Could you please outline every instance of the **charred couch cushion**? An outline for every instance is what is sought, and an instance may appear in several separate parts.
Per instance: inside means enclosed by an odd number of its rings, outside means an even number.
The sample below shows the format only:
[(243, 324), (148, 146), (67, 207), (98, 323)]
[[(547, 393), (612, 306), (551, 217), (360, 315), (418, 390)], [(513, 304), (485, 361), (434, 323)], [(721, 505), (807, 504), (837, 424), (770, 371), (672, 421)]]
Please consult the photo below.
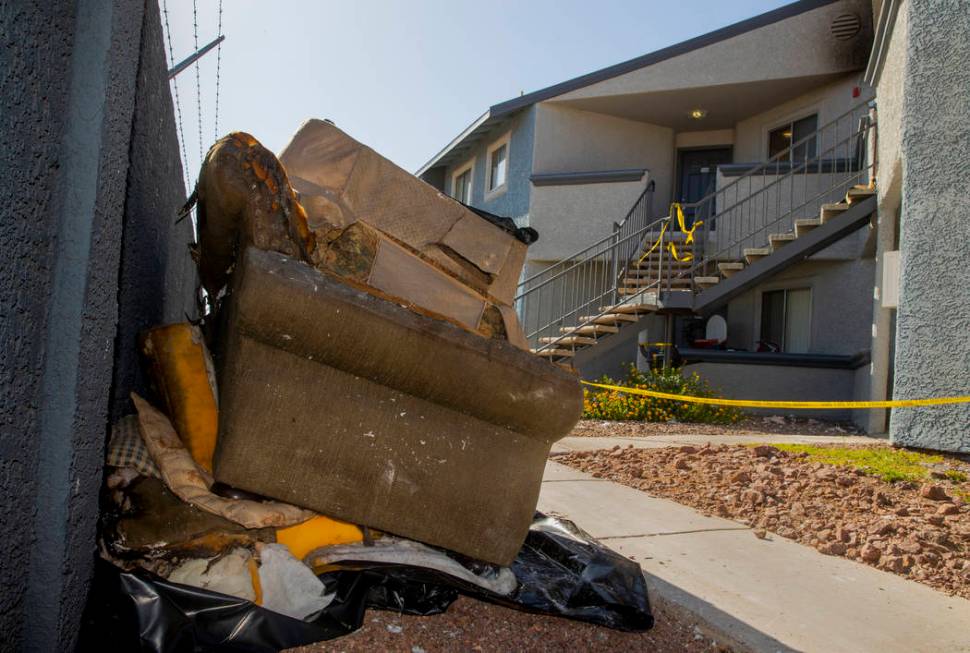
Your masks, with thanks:
[(552, 443), (569, 432), (581, 415), (581, 391), (576, 376), (502, 340), (486, 339), (448, 322), (421, 315), (378, 296), (343, 283), (285, 255), (248, 248), (235, 271), (220, 348), (220, 428), (214, 464), (217, 481), (315, 510), (324, 514), (446, 548), (497, 564), (510, 564), (522, 543), (534, 513), (544, 464)]

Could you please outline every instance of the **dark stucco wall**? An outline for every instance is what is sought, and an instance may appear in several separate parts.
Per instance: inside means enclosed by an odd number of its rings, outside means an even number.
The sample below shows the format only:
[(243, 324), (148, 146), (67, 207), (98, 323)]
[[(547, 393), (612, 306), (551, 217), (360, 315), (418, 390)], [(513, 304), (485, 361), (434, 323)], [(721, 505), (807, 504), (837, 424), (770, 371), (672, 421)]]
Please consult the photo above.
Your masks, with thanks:
[[(0, 390), (0, 527), (5, 536), (0, 559), (0, 650), (65, 651), (73, 649), (95, 557), (97, 505), (113, 378), (117, 379), (115, 395), (123, 395), (134, 378), (131, 357), (116, 361), (116, 339), (140, 325), (145, 304), (133, 301), (131, 288), (149, 287), (162, 307), (190, 307), (192, 282), (188, 260), (158, 246), (172, 234), (175, 207), (184, 197), (155, 1), (127, 2), (10, 0), (0, 3), (0, 162), (5, 173), (0, 178)], [(144, 158), (149, 152), (154, 164), (129, 166), (131, 155)], [(152, 239), (124, 236), (154, 229)], [(148, 262), (128, 267), (127, 261), (142, 257)], [(118, 273), (124, 257), (126, 274)]]
[(132, 133), (119, 288), (120, 306), (112, 407), (112, 420), (133, 411), (129, 395), (132, 389), (145, 396), (145, 383), (137, 352), (137, 336), (143, 329), (165, 323), (180, 322), (197, 315), (194, 291), (196, 284), (195, 268), (188, 251), (193, 238), (192, 223), (188, 217), (176, 225), (176, 215), (186, 196), (167, 73), (162, 29), (156, 4), (157, 0), (152, 0), (146, 10)]
[[(58, 4), (39, 1), (35, 3), (1, 2), (0, 7), (0, 164), (5, 173), (0, 176), (0, 323), (0, 522), (5, 541), (0, 560), (0, 632), (8, 642), (20, 642), (23, 635), (22, 615), (28, 565), (30, 560), (37, 451), (36, 443), (40, 419), (38, 403), (41, 377), (36, 372), (43, 362), (43, 340), (37, 337), (46, 321), (48, 307), (45, 299), (50, 292), (54, 226), (51, 219), (57, 205), (54, 192), (70, 81), (65, 69), (71, 53), (74, 12)], [(61, 34), (59, 39), (27, 36)]]

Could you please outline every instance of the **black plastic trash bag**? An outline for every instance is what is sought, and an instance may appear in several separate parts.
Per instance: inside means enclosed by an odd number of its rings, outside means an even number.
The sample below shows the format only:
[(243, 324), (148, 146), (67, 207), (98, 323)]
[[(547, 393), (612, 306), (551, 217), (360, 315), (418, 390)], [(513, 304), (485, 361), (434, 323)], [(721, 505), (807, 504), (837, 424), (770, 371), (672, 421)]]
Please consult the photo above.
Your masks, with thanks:
[[(511, 567), (519, 585), (512, 594), (504, 597), (445, 573), (424, 568), (398, 565), (340, 565), (342, 569), (319, 576), (335, 599), (310, 621), (302, 621), (268, 610), (242, 599), (170, 582), (147, 572), (125, 572), (100, 560), (79, 650), (140, 650), (167, 653), (202, 651), (269, 652), (342, 636), (360, 628), (366, 608), (386, 609), (413, 615), (429, 615), (443, 612), (460, 594), (525, 611), (566, 617), (629, 631), (645, 631), (653, 626), (645, 581), (639, 565), (605, 547), (570, 522), (537, 514), (523, 547)], [(486, 565), (465, 560), (466, 566)]]

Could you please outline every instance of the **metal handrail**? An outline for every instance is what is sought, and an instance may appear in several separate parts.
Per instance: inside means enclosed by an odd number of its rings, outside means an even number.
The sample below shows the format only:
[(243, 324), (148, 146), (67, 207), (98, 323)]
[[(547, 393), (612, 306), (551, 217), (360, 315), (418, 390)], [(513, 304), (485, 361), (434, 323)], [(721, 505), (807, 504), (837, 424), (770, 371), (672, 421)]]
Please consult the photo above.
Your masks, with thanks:
[(620, 222), (613, 224), (613, 232), (570, 255), (563, 258), (556, 264), (534, 274), (520, 282), (519, 287), (524, 287), (538, 278), (551, 273), (557, 268), (567, 266), (571, 261), (580, 260), (586, 257), (590, 251), (594, 250), (606, 243), (617, 239), (623, 230), (630, 230), (629, 225), (633, 225), (633, 230), (638, 230), (645, 219), (645, 215), (642, 211), (638, 213), (638, 208), (645, 207), (649, 210), (652, 200), (655, 185), (652, 180), (645, 188)]
[[(869, 179), (876, 163), (869, 159), (868, 138), (876, 127), (875, 114), (870, 101), (858, 105), (778, 154), (769, 162), (755, 166), (743, 176), (688, 207), (705, 219), (703, 235), (700, 244), (701, 254), (688, 270), (681, 271), (678, 277), (718, 272), (713, 268), (720, 261), (742, 259), (744, 247), (764, 247), (770, 234), (794, 231), (796, 217), (817, 218), (822, 204), (840, 201), (854, 184)], [(815, 154), (790, 163), (788, 172), (781, 174), (774, 172), (780, 160), (791, 157), (792, 151), (809, 142), (815, 143)], [(734, 191), (736, 200), (724, 209), (716, 205)], [(738, 200), (739, 183), (747, 180), (748, 192)], [(835, 161), (827, 172), (823, 171), (822, 161)], [(760, 172), (759, 188), (752, 187)], [(838, 158), (838, 154), (851, 152), (851, 156)]]
[[(537, 284), (524, 290), (516, 298), (516, 304), (528, 339), (540, 349), (555, 346), (556, 342), (542, 344), (537, 340), (542, 337), (556, 338), (567, 320), (575, 320), (570, 326), (578, 327), (589, 326), (594, 320), (579, 320), (586, 311), (592, 312), (594, 319), (606, 313), (598, 307), (602, 303), (613, 305), (622, 301), (627, 302), (642, 295), (645, 291), (654, 289), (652, 284), (637, 293), (619, 298), (623, 280), (629, 272), (629, 267), (647, 234), (654, 233), (669, 218), (661, 218), (611, 243), (600, 251), (571, 262), (569, 266)], [(545, 306), (556, 299), (560, 300), (558, 308), (554, 305)]]
[[(763, 174), (772, 167), (777, 168), (779, 163), (791, 161), (792, 152), (814, 140), (822, 133), (827, 131), (833, 127), (837, 127), (844, 119), (869, 112), (873, 105), (872, 99), (858, 103), (811, 134), (802, 138), (766, 161), (753, 164), (751, 168), (729, 184), (692, 203), (682, 205), (685, 209), (694, 208), (701, 205), (710, 203), (718, 195), (725, 194), (743, 181), (750, 178), (759, 173)], [(821, 158), (816, 156), (809, 160), (818, 160)]]
[[(673, 216), (665, 216), (648, 223), (647, 214), (652, 195), (648, 186), (620, 223), (614, 223), (613, 233), (523, 281), (515, 300), (525, 334), (537, 351), (559, 346), (579, 328), (593, 325), (618, 304), (637, 303), (650, 292), (659, 304), (662, 292), (669, 293), (680, 279), (693, 278), (737, 249), (737, 259), (745, 245), (788, 218), (794, 230), (794, 218), (811, 205), (818, 216), (818, 208), (874, 169), (874, 161), (868, 161), (868, 137), (876, 125), (871, 101), (862, 102), (764, 162), (753, 166), (732, 182), (683, 207), (696, 220), (704, 220), (704, 229), (689, 249), (693, 265), (674, 270), (675, 258), (668, 248), (663, 225), (673, 237)], [(809, 190), (809, 175), (813, 169), (823, 175), (833, 175), (837, 178), (820, 190)], [(659, 231), (658, 253), (648, 268), (638, 265), (642, 254), (653, 244)], [(642, 286), (628, 286), (624, 280), (627, 276), (642, 274), (647, 282)], [(729, 192), (735, 192), (734, 202), (720, 209)], [(796, 203), (796, 184), (800, 180), (806, 180)], [(747, 181), (747, 192), (739, 200), (739, 188)], [(788, 203), (781, 202), (781, 192), (788, 187)], [(855, 150), (850, 158), (837, 155)], [(761, 186), (753, 188), (760, 173)], [(831, 162), (826, 173), (822, 162)], [(783, 163), (788, 172), (779, 173)], [(682, 250), (680, 261), (688, 260)], [(845, 161), (844, 170), (839, 171), (841, 161)], [(807, 156), (809, 143), (814, 151)], [(842, 137), (842, 126), (849, 124)]]

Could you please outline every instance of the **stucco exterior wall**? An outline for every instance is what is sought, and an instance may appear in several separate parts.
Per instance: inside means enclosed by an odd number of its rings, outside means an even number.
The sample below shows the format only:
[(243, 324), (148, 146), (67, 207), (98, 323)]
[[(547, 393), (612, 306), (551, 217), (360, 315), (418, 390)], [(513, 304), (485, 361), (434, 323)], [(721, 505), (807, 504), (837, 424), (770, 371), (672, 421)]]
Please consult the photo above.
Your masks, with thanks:
[(174, 218), (186, 197), (163, 44), (163, 35), (155, 6), (156, 0), (151, 0), (142, 35), (142, 54), (138, 72), (134, 118), (131, 135), (127, 198), (125, 205), (121, 265), (119, 280), (119, 309), (111, 413), (112, 421), (133, 411), (129, 395), (133, 390), (145, 396), (147, 384), (138, 354), (137, 337), (144, 329), (197, 317), (198, 309), (195, 290), (198, 286), (196, 268), (188, 252), (194, 236), (190, 218), (175, 225)]
[(816, 261), (810, 260), (797, 264), (732, 300), (727, 306), (728, 347), (753, 351), (760, 336), (762, 294), (767, 291), (788, 288), (812, 288), (810, 353), (841, 355), (852, 355), (869, 348), (869, 325), (872, 307), (871, 283), (874, 265), (872, 260), (858, 258), (844, 262)]
[[(673, 148), (673, 130), (669, 128), (566, 107), (552, 103), (540, 103), (537, 108), (534, 173), (562, 173), (646, 168), (656, 184), (656, 198), (670, 197), (674, 163)], [(611, 216), (609, 220), (617, 220), (623, 216)]]
[(24, 605), (31, 551), (35, 538), (32, 521), (38, 452), (35, 442), (41, 427), (41, 410), (38, 402), (42, 378), (37, 372), (44, 360), (43, 326), (47, 318), (48, 302), (36, 299), (51, 295), (53, 242), (56, 226), (52, 218), (61, 200), (55, 194), (60, 148), (72, 79), (62, 63), (69, 59), (73, 44), (74, 18), (73, 3), (38, 3), (28, 11), (7, 2), (0, 4), (0, 32), (6, 36), (0, 49), (0, 143), (0, 155), (5, 173), (0, 178), (0, 198), (3, 206), (0, 245), (4, 254), (0, 259), (0, 384), (3, 390), (0, 398), (0, 525), (5, 535), (0, 566), (0, 632), (10, 650), (21, 648), (24, 637)]
[(530, 211), (530, 225), (539, 231), (541, 238), (528, 249), (529, 259), (550, 261), (564, 259), (590, 246), (612, 233), (612, 223), (621, 221), (642, 194), (648, 183), (649, 175), (645, 174), (643, 180), (631, 182), (602, 183), (536, 187), (532, 189), (532, 205)]
[[(857, 70), (866, 64), (871, 26), (871, 8), (868, 0), (842, 0), (799, 15), (667, 60), (645, 69), (641, 69), (563, 94), (556, 99), (567, 100), (594, 97), (607, 94), (620, 94), (672, 90), (690, 86), (717, 85), (826, 74), (841, 70), (848, 71)], [(830, 36), (829, 24), (835, 17), (848, 12), (856, 12), (864, 22), (863, 32), (855, 40), (839, 41)], [(824, 41), (817, 35), (827, 35)]]
[[(895, 362), (895, 399), (970, 394), (970, 275), (967, 271), (967, 246), (970, 241), (970, 159), (967, 155), (970, 146), (970, 66), (970, 13), (964, 0), (923, 0), (905, 2), (899, 12), (907, 12), (907, 65), (904, 78), (902, 133), (902, 213), (900, 227), (900, 279)], [(893, 409), (889, 436), (898, 444), (970, 453), (970, 404), (917, 409)]]
[(697, 131), (684, 131), (676, 133), (675, 138), (675, 147), (679, 149), (682, 148), (700, 148), (722, 146), (733, 146), (735, 138), (735, 129), (728, 129)]
[[(701, 362), (684, 366), (684, 374), (696, 373), (724, 397), (738, 399), (783, 400), (826, 401), (847, 401), (852, 399), (854, 391), (854, 370), (764, 365)], [(798, 416), (833, 420), (848, 420), (852, 418), (852, 411), (813, 410), (798, 410)], [(748, 409), (755, 414), (785, 414), (784, 410), (770, 409)]]
[[(472, 205), (495, 214), (513, 218), (521, 226), (529, 226), (529, 216), (531, 185), (529, 180), (533, 167), (534, 138), (536, 121), (536, 106), (524, 110), (497, 126), (484, 138), (458, 163), (444, 168), (444, 188), (449, 195), (453, 194), (453, 181), (455, 172), (464, 168), (469, 161), (473, 161), (472, 191)], [(504, 192), (486, 199), (487, 154), (497, 140), (509, 133), (508, 186)]]
[[(0, 197), (5, 208), (0, 235), (4, 255), (0, 264), (0, 386), (0, 494), (0, 523), (6, 536), (0, 562), (0, 630), (3, 650), (73, 651), (96, 555), (95, 534), (119, 317), (119, 274), (126, 204), (151, 212), (153, 194), (163, 195), (182, 181), (177, 152), (157, 131), (173, 123), (157, 120), (144, 122), (143, 137), (154, 140), (137, 151), (174, 163), (175, 181), (129, 168), (134, 113), (170, 117), (172, 109), (161, 46), (157, 3), (82, 2), (0, 3), (0, 32), (6, 36), (0, 50), (0, 128), (4, 174), (0, 182)], [(168, 210), (140, 216), (139, 226), (167, 234), (175, 220)], [(162, 266), (151, 249), (124, 253), (151, 259), (142, 265), (138, 281), (150, 283)], [(159, 105), (137, 105), (144, 84), (157, 84)], [(156, 35), (152, 49), (142, 48), (145, 33)], [(155, 74), (138, 76), (151, 58)]]
[[(570, 254), (609, 234), (613, 223), (621, 221), (651, 180), (655, 183), (651, 216), (658, 217), (666, 208), (666, 200), (671, 194), (674, 163), (673, 130), (644, 123), (548, 104), (538, 104), (537, 108), (533, 173), (569, 173), (642, 168), (648, 171), (641, 181), (532, 188), (531, 225), (540, 231), (540, 241), (530, 249), (529, 258), (539, 260), (557, 259)], [(550, 234), (543, 242), (542, 233)]]
[[(735, 128), (734, 162), (749, 162), (766, 161), (768, 157), (768, 135), (769, 131), (790, 120), (795, 120), (813, 114), (818, 114), (818, 127), (820, 128), (839, 117), (855, 106), (872, 98), (872, 89), (865, 88), (859, 98), (852, 98), (852, 91), (855, 86), (862, 86), (861, 74), (857, 72), (847, 74), (840, 80), (814, 89), (797, 98), (780, 104), (766, 111), (738, 122)], [(848, 135), (846, 128), (842, 127), (842, 138)]]
[[(894, 309), (882, 306), (883, 292), (883, 258), (885, 253), (894, 250), (897, 236), (896, 216), (902, 200), (903, 151), (902, 146), (903, 92), (907, 65), (908, 15), (906, 11), (898, 11), (878, 84), (877, 111), (878, 130), (877, 151), (877, 243), (872, 324), (871, 362), (868, 371), (870, 400), (883, 400), (891, 398), (893, 391), (890, 382)], [(870, 410), (865, 419), (865, 429), (871, 433), (883, 433), (887, 431), (889, 410)]]

